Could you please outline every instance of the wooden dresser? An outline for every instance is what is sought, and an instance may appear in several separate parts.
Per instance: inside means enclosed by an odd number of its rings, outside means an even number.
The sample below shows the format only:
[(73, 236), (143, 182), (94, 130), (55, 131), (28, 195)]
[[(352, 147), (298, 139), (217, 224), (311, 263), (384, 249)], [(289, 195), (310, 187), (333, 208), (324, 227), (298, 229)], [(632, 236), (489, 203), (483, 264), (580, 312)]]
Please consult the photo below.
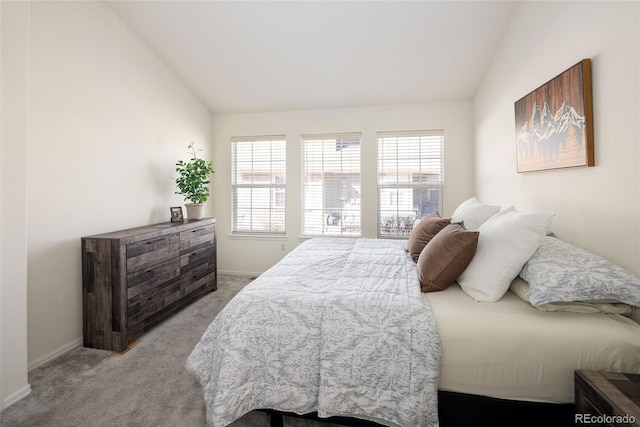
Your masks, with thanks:
[(128, 345), (154, 326), (174, 313), (217, 287), (215, 219), (208, 218), (203, 220), (174, 223), (162, 223), (82, 238), (83, 324), (84, 346), (121, 352), (127, 349)]
[(609, 372), (590, 371), (576, 370), (575, 375), (575, 409), (576, 413), (575, 420), (576, 425), (619, 426), (640, 426), (640, 374), (629, 374)]

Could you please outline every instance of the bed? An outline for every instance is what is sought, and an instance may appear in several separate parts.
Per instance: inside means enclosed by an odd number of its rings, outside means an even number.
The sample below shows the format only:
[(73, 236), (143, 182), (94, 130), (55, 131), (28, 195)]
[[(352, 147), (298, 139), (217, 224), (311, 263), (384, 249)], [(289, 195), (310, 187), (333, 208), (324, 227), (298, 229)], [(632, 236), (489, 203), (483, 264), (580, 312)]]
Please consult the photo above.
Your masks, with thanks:
[[(203, 387), (208, 423), (217, 426), (227, 425), (251, 410), (263, 409), (296, 414), (317, 413), (318, 417), (347, 417), (392, 426), (437, 426), (439, 422), (438, 405), (443, 406), (443, 393), (549, 404), (571, 404), (573, 400), (573, 374), (576, 369), (601, 370), (640, 373), (640, 325), (623, 314), (592, 312), (591, 308), (567, 311), (542, 303), (535, 307), (527, 297), (542, 299), (550, 290), (538, 294), (516, 273), (498, 300), (478, 302), (463, 285), (469, 282), (463, 277), (438, 292), (421, 292), (422, 274), (405, 241), (374, 239), (349, 239), (319, 238), (306, 241), (237, 294), (216, 317), (190, 355), (186, 365)], [(597, 303), (617, 305), (598, 294)], [(534, 249), (541, 247), (542, 236)], [(541, 265), (549, 264), (542, 256)]]

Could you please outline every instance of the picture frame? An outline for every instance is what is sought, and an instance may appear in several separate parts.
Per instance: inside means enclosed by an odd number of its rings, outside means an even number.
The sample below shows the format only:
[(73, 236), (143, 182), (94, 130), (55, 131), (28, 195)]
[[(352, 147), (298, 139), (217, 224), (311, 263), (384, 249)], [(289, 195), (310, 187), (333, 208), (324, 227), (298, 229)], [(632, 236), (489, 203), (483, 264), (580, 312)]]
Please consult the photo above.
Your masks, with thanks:
[(170, 207), (170, 219), (172, 223), (177, 222), (183, 222), (184, 218), (183, 214), (182, 207)]
[(595, 166), (593, 128), (593, 107), (590, 58), (583, 60), (515, 102), (516, 156), (518, 173), (543, 170), (586, 166), (590, 167)]

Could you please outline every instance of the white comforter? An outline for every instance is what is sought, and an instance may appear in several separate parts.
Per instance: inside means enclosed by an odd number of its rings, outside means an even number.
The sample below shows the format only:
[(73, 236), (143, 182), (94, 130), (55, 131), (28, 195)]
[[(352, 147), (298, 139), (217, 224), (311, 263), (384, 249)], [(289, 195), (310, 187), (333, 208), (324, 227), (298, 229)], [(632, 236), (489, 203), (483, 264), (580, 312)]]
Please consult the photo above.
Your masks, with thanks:
[(437, 389), (439, 376), (440, 342), (433, 313), (421, 294), (414, 263), (406, 252), (402, 242), (370, 239), (314, 239), (305, 242), (234, 297), (213, 321), (188, 359), (187, 366), (197, 377), (204, 390), (208, 423), (223, 427), (253, 409), (273, 409), (301, 414), (317, 411), (320, 417), (347, 416), (373, 420), (386, 425), (413, 426), (437, 426)]

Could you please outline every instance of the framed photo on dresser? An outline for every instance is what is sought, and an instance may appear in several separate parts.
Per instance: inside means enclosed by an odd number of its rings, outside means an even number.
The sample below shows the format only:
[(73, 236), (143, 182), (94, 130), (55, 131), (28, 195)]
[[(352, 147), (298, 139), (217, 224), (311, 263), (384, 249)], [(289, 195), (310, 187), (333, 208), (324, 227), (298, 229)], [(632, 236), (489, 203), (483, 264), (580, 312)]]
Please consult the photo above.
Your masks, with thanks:
[(182, 209), (182, 207), (170, 207), (171, 218), (171, 222), (183, 222), (184, 220)]

